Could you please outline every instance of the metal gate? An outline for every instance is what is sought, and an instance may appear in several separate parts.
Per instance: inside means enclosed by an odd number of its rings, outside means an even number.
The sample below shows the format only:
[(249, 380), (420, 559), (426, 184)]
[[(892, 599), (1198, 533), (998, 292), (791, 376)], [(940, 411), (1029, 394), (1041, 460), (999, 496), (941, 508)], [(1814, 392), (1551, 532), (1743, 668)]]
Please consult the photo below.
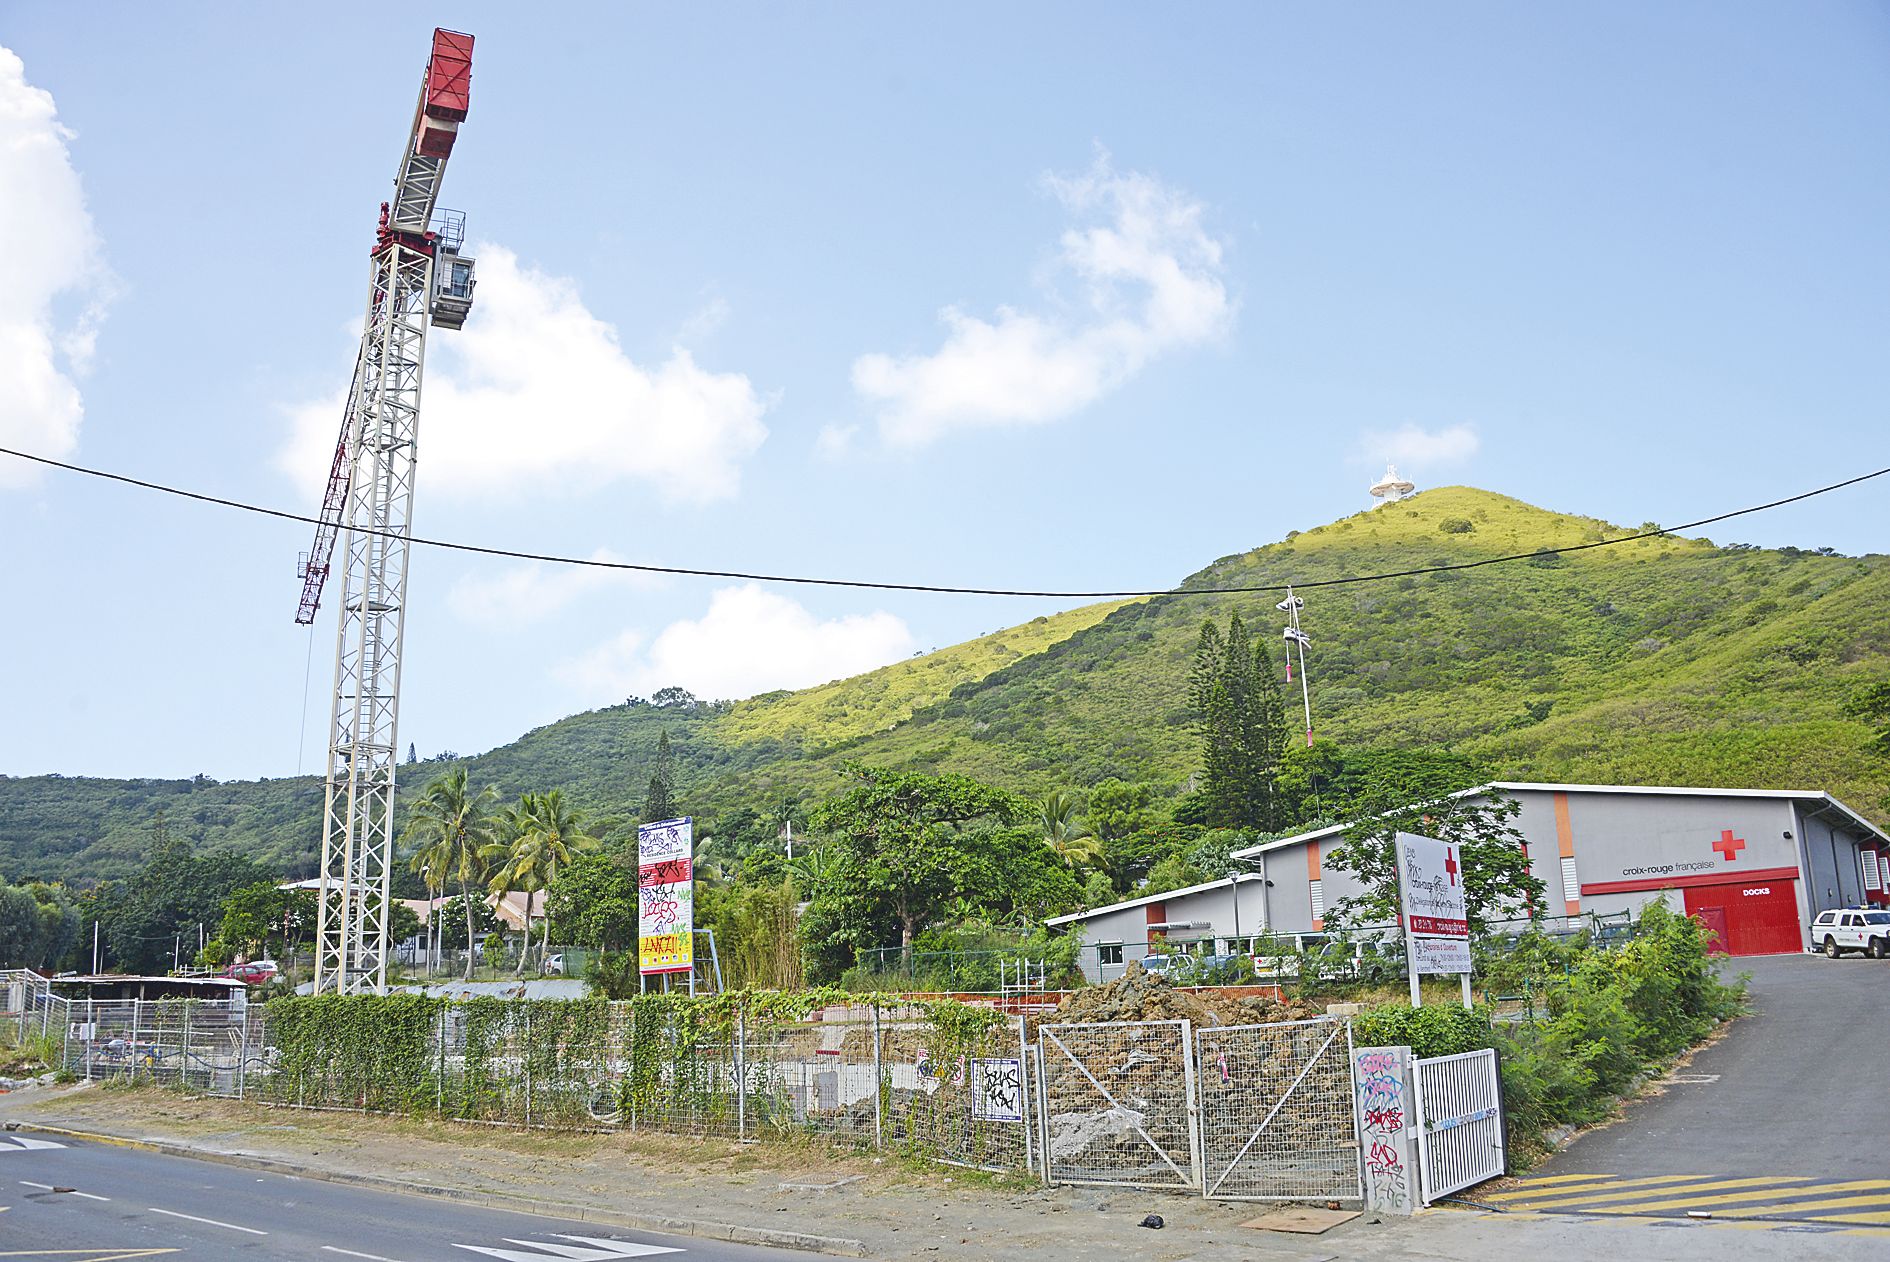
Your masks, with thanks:
[(1210, 1198), (1238, 1200), (1361, 1200), (1360, 1148), (1352, 1081), (1350, 1025), (1343, 1019), (1324, 1018), (1306, 1021), (1196, 1029), (1201, 1106), (1203, 1193)]
[(1483, 1050), (1413, 1061), (1414, 1101), (1416, 1110), (1422, 1200), (1425, 1204), (1506, 1172), (1504, 1121), (1500, 1103), (1500, 1082), (1495, 1050)]
[(1199, 1136), (1190, 1022), (1177, 1020), (1043, 1025), (1039, 1031), (1043, 1171), (1047, 1181), (1192, 1191), (1199, 1190)]

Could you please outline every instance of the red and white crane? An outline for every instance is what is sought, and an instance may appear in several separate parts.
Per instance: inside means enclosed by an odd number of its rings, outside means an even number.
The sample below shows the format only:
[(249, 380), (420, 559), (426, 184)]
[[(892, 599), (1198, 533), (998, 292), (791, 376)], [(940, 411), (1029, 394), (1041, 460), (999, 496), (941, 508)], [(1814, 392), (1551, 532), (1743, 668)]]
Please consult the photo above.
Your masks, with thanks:
[(474, 260), (461, 254), (464, 216), (437, 210), (438, 191), (469, 101), (473, 36), (436, 28), (411, 131), (399, 163), (392, 202), (382, 203), (370, 267), (370, 294), (362, 337), (313, 548), (303, 564), (299, 625), (314, 621), (337, 546), (342, 566), (322, 844), (322, 894), (317, 937), (316, 990), (343, 993), (385, 992), (400, 675), (413, 489), (425, 343), (429, 323), (458, 330), (472, 307)]

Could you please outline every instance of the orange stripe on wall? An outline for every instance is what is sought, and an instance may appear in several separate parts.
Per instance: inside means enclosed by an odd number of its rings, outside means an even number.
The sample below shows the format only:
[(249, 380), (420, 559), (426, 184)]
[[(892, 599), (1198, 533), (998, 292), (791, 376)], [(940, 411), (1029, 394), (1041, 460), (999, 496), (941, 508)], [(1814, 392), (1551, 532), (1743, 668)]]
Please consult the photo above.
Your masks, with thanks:
[[(1574, 844), (1567, 792), (1555, 792), (1553, 796), (1554, 817), (1557, 835), (1559, 858), (1574, 858)], [(1580, 904), (1578, 899), (1565, 899), (1565, 914), (1572, 916), (1580, 914)]]
[(1308, 878), (1313, 880), (1320, 879), (1321, 875), (1320, 853), (1317, 841), (1307, 843), (1307, 856)]

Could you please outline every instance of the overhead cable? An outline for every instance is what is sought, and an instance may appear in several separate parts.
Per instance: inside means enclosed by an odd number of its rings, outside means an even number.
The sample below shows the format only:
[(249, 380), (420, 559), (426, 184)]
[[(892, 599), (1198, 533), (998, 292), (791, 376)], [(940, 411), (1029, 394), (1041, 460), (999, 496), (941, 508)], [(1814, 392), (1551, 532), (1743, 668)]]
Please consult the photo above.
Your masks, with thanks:
[[(675, 576), (742, 580), (755, 582), (934, 594), (1062, 599), (1099, 599), (1275, 593), (1288, 591), (1289, 583), (1223, 586), (1111, 590), (1036, 590), (880, 581), (661, 565), (542, 553), (406, 535), (410, 544), (479, 555), (560, 565)], [(1427, 565), (1401, 570), (1314, 580), (1297, 580), (1289, 586), (1301, 589), (1368, 583), (1528, 560), (1543, 555), (1563, 555), (1674, 534), (1800, 502), (1890, 474), (1889, 466), (1803, 492), (1665, 528), (1655, 528), (1593, 541), (1453, 563)], [(316, 516), (258, 505), (1, 447), (0, 453), (33, 463), (211, 505), (303, 524), (320, 524)], [(403, 538), (395, 532), (356, 527), (356, 533), (393, 539)]]

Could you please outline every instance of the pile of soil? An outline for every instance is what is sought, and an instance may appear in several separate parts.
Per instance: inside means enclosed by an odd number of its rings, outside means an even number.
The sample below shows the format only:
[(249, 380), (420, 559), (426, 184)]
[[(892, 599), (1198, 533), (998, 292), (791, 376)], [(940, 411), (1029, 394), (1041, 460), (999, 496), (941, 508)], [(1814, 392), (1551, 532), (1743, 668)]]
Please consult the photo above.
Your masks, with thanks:
[(1071, 992), (1054, 1011), (1041, 1019), (1046, 1022), (1116, 1022), (1187, 1019), (1199, 1027), (1228, 1026), (1306, 1019), (1325, 1015), (1322, 1007), (1304, 1000), (1279, 1001), (1265, 996), (1237, 998), (1210, 990), (1187, 990), (1175, 986), (1168, 978), (1147, 972), (1136, 962), (1130, 962), (1122, 976), (1108, 983)]

